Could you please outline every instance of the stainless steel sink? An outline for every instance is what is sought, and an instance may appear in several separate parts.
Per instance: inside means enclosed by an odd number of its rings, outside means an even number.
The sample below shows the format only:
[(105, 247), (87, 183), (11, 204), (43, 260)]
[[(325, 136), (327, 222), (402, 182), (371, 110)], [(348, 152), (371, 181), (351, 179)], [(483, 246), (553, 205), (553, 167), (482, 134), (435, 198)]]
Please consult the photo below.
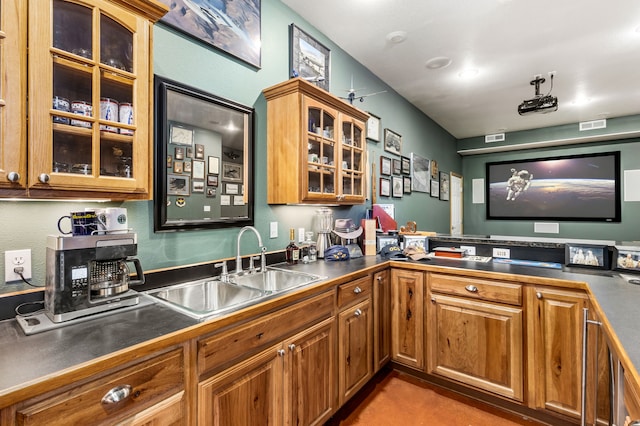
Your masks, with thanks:
[(308, 273), (295, 271), (285, 270), (268, 267), (266, 271), (252, 274), (238, 275), (230, 275), (230, 281), (240, 286), (247, 287), (259, 290), (269, 294), (276, 293), (291, 289), (318, 281), (324, 278), (320, 276)]
[(234, 310), (248, 305), (265, 296), (264, 292), (254, 289), (211, 279), (179, 284), (147, 292), (146, 294), (185, 314), (198, 319), (202, 319)]

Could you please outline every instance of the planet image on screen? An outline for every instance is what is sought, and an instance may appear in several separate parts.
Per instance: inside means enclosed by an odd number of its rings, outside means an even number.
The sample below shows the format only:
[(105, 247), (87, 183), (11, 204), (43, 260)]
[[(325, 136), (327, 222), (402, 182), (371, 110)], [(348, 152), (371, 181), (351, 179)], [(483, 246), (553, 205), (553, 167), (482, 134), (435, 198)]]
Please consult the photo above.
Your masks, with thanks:
[(578, 210), (583, 214), (594, 217), (613, 217), (615, 196), (615, 180), (597, 179), (532, 179), (525, 183), (526, 189), (521, 184), (521, 190), (517, 193), (518, 187), (506, 181), (490, 183), (490, 200), (492, 216), (513, 217), (575, 217)]

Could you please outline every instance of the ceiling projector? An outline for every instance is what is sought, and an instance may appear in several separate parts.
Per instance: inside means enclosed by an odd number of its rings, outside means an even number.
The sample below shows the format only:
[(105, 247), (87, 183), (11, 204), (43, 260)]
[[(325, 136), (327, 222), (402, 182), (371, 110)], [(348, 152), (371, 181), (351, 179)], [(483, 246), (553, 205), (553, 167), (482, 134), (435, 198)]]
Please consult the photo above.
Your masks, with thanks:
[[(535, 95), (533, 99), (525, 100), (518, 106), (518, 113), (521, 115), (527, 115), (539, 113), (547, 113), (555, 111), (558, 109), (558, 102), (557, 97), (549, 95), (551, 90), (545, 95), (540, 95), (540, 84), (544, 83), (545, 79), (541, 77), (537, 77), (529, 83), (535, 86)], [(551, 88), (553, 88), (553, 73), (551, 76)]]

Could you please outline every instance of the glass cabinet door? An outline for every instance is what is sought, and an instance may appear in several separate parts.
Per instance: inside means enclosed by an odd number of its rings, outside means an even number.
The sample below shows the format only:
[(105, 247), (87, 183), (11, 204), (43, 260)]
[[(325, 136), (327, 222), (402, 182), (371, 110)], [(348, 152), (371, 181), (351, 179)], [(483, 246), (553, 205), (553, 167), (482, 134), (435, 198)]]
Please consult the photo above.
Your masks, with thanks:
[(359, 197), (363, 197), (364, 185), (364, 170), (365, 170), (363, 145), (364, 141), (363, 134), (363, 124), (352, 120), (342, 121), (341, 159), (341, 192), (343, 196), (348, 197), (354, 196)]
[(308, 146), (307, 151), (307, 197), (312, 198), (320, 198), (335, 199), (337, 193), (336, 182), (337, 159), (338, 153), (335, 140), (336, 136), (337, 113), (311, 104), (307, 109), (307, 119), (308, 124), (307, 135)]
[[(148, 131), (137, 122), (138, 118), (148, 114), (148, 23), (145, 19), (129, 14), (110, 3), (101, 1), (77, 1), (53, 0), (30, 12), (30, 19), (50, 26), (50, 33), (33, 31), (35, 48), (32, 63), (38, 63), (43, 71), (30, 79), (30, 95), (34, 102), (33, 116), (38, 120), (30, 125), (32, 130), (31, 152), (38, 151), (43, 160), (30, 163), (30, 183), (37, 187), (43, 184), (54, 187), (122, 191), (148, 187)], [(31, 22), (30, 31), (37, 23)]]

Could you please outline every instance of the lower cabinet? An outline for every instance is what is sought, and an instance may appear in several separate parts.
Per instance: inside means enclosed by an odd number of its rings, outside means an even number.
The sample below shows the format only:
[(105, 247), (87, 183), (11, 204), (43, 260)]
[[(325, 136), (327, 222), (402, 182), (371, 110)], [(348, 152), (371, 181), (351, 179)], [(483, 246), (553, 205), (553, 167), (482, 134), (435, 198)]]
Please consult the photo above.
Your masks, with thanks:
[(401, 269), (391, 269), (391, 303), (392, 307), (391, 322), (391, 357), (393, 361), (420, 370), (424, 369), (424, 272)]
[(588, 298), (584, 292), (546, 287), (534, 286), (527, 288), (528, 293), (527, 298), (528, 302), (527, 311), (529, 315), (528, 330), (528, 361), (529, 403), (532, 408), (542, 409), (561, 414), (578, 420), (581, 414), (582, 382), (583, 309), (588, 307)]
[(2, 424), (35, 425), (55, 424), (94, 425), (104, 424), (151, 425), (178, 425), (187, 423), (185, 391), (185, 358), (182, 346), (168, 352), (159, 354), (117, 370), (100, 374), (94, 379), (77, 384), (72, 384), (46, 395), (25, 401), (12, 408), (13, 420), (9, 420), (6, 411), (2, 417)]
[[(428, 277), (429, 299), (427, 329), (427, 372), (456, 380), (465, 384), (503, 396), (519, 402), (523, 402), (523, 327), (522, 290), (520, 284), (493, 280), (429, 273)], [(494, 302), (503, 300), (512, 301), (513, 305)]]
[(334, 318), (329, 318), (297, 335), (269, 348), (198, 384), (198, 425), (251, 425), (262, 424), (277, 425), (281, 424), (312, 425), (323, 424), (331, 415), (337, 407), (335, 377), (337, 377), (335, 359), (335, 349), (336, 327)]
[(339, 393), (339, 405), (343, 404), (355, 394), (373, 375), (373, 319), (372, 296), (372, 281), (370, 275), (338, 286), (338, 371)]
[(380, 370), (391, 358), (391, 291), (390, 272), (388, 269), (383, 271), (378, 272), (373, 275), (373, 308), (374, 332), (373, 336), (374, 352), (374, 373)]

